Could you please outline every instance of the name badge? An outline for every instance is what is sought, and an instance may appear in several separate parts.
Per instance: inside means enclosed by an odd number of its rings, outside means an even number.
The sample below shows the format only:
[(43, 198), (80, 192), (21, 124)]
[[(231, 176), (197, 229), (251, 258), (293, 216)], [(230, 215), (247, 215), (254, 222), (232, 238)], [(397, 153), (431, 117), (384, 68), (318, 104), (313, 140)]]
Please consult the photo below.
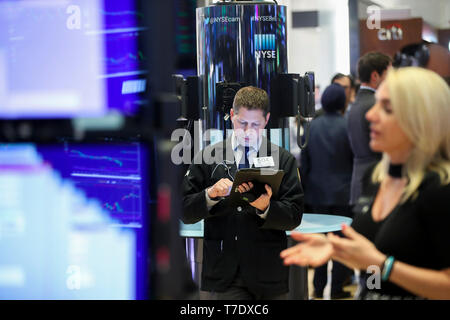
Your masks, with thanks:
[(256, 158), (255, 156), (253, 163), (255, 167), (256, 168), (271, 167), (275, 166), (273, 157), (269, 156), (271, 157), (262, 157)]

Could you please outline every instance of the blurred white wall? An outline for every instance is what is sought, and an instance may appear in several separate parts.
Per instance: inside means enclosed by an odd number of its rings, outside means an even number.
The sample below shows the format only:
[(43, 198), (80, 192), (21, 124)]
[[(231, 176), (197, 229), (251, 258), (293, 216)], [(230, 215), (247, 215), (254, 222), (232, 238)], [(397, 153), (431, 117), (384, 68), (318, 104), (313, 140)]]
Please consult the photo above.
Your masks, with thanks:
[(371, 0), (381, 7), (385, 9), (390, 9), (394, 8), (401, 9), (411, 9), (411, 17), (422, 17), (426, 22), (430, 24), (434, 27), (438, 29), (446, 29), (450, 28), (450, 0), (426, 0), (428, 1), (420, 0)]
[[(314, 1), (306, 0), (283, 0), (278, 3), (287, 5), (288, 13), (288, 60), (289, 72), (296, 73), (303, 73), (307, 71), (314, 71), (316, 75), (316, 83), (321, 85), (322, 90), (329, 84), (332, 77), (335, 73), (339, 72), (347, 74), (350, 73), (349, 25), (348, 6), (348, 0), (318, 0)], [(297, 11), (319, 11), (319, 27), (305, 28), (292, 28), (292, 12)]]

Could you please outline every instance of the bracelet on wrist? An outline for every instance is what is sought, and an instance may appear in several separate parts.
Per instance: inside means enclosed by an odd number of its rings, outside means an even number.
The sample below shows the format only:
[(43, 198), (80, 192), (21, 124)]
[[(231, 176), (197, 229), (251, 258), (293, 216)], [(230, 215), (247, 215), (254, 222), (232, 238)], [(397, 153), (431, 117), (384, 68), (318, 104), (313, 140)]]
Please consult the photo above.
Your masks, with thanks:
[(395, 261), (395, 258), (392, 256), (388, 256), (390, 257), (387, 257), (383, 264), (381, 275), (381, 280), (384, 281), (388, 281), (393, 268), (393, 265)]

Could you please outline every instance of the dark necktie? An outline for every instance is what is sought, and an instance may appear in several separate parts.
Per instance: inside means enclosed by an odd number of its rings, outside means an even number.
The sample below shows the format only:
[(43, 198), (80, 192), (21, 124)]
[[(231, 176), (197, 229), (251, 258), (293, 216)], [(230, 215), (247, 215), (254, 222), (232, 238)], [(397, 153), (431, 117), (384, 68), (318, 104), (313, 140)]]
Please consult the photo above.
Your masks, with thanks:
[(244, 147), (244, 152), (241, 158), (241, 160), (239, 164), (239, 169), (248, 168), (250, 167), (248, 156), (249, 151), (249, 147), (247, 146)]

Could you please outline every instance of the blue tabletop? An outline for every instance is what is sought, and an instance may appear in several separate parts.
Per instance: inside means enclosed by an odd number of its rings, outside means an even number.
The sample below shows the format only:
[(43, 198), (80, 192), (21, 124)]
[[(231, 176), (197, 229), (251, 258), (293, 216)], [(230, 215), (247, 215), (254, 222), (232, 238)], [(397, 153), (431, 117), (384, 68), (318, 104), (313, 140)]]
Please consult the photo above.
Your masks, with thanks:
[[(341, 230), (341, 225), (344, 224), (351, 225), (352, 219), (347, 217), (334, 215), (304, 213), (301, 224), (294, 230), (304, 233), (323, 233), (328, 232), (337, 231)], [(199, 238), (203, 237), (203, 220), (197, 223), (188, 225), (180, 222), (180, 236), (188, 238)], [(287, 231), (288, 236), (291, 231)]]

